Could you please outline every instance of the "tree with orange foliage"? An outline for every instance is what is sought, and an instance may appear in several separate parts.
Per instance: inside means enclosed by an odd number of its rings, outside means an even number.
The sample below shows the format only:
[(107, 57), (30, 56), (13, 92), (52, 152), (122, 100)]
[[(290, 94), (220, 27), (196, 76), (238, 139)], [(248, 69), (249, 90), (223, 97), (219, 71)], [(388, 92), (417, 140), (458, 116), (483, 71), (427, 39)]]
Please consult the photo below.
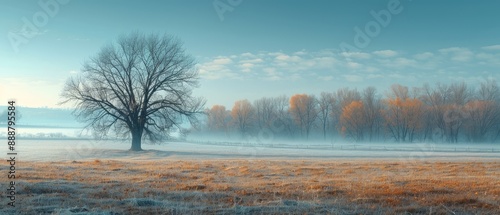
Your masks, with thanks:
[(221, 131), (225, 132), (226, 135), (228, 135), (229, 124), (231, 120), (231, 116), (229, 111), (227, 111), (225, 106), (221, 105), (213, 105), (211, 109), (207, 110), (207, 116), (208, 114), (207, 122), (207, 126), (210, 131), (220, 132)]
[(354, 141), (359, 142), (363, 140), (364, 136), (364, 131), (366, 124), (364, 107), (363, 102), (359, 101), (353, 101), (342, 109), (342, 113), (340, 117), (340, 121), (341, 133), (345, 136), (354, 139)]
[(253, 124), (255, 111), (254, 108), (249, 101), (245, 99), (246, 100), (242, 100), (236, 101), (232, 109), (231, 114), (234, 125), (235, 124), (242, 135), (243, 136), (247, 135), (250, 131), (251, 128)]
[(408, 130), (408, 140), (409, 142), (413, 142), (417, 133), (420, 132), (423, 127), (424, 106), (422, 102), (418, 99), (414, 98), (415, 99), (408, 98), (403, 104), (403, 117), (404, 115), (406, 119), (406, 123)]
[(411, 142), (415, 139), (415, 134), (422, 128), (423, 122), (423, 118), (424, 108), (423, 103), (419, 100), (415, 98), (403, 98), (398, 97), (394, 98), (390, 98), (386, 100), (387, 108), (384, 115), (386, 121), (386, 125), (392, 136), (397, 142)]
[(302, 137), (305, 133), (307, 139), (309, 137), (310, 131), (317, 117), (318, 113), (317, 102), (315, 97), (311, 95), (301, 94), (295, 94), (290, 99), (290, 108), (289, 110), (295, 122), (299, 127), (301, 132)]

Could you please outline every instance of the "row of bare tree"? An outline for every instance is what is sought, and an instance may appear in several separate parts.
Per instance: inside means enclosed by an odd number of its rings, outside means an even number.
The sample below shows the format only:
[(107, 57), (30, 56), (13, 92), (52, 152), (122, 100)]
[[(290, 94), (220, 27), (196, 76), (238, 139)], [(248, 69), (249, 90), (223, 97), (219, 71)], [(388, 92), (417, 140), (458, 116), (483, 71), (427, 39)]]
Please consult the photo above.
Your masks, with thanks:
[(323, 92), (319, 96), (303, 94), (296, 94), (289, 98), (285, 96), (258, 99), (252, 103), (246, 99), (237, 101), (230, 110), (221, 105), (215, 105), (211, 108), (206, 110), (208, 116), (205, 125), (207, 131), (228, 136), (235, 135), (247, 136), (256, 135), (261, 131), (271, 132), (275, 136), (279, 136), (287, 138), (295, 138), (299, 137), (307, 139), (314, 135), (321, 136), (325, 140), (332, 138), (342, 137), (357, 142), (366, 141), (370, 142), (392, 140), (398, 142), (433, 141), (456, 142), (460, 141), (475, 142), (493, 142), (498, 140), (500, 135), (500, 91), (496, 81), (488, 80), (473, 88), (464, 83), (454, 83), (450, 85), (438, 84), (433, 87), (426, 85), (412, 89), (399, 85), (393, 85), (384, 96), (380, 95), (374, 87), (369, 87), (361, 91), (347, 88), (340, 89), (335, 92)]

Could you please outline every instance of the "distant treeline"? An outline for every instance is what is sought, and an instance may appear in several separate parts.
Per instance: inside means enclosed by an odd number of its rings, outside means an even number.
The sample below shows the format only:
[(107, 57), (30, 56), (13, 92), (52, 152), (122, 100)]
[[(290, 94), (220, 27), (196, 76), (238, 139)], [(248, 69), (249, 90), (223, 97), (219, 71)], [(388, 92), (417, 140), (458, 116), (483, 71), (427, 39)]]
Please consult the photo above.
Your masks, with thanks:
[(464, 83), (438, 84), (432, 87), (427, 85), (410, 89), (405, 86), (393, 85), (388, 92), (383, 95), (379, 94), (374, 86), (361, 90), (345, 88), (332, 92), (324, 92), (319, 95), (296, 94), (290, 97), (284, 96), (269, 98), (265, 97), (251, 102), (246, 99), (236, 101), (231, 109), (221, 105), (215, 105), (206, 111), (207, 117), (197, 132), (213, 134), (229, 137), (252, 137), (266, 135), (271, 135), (275, 138), (306, 139), (319, 139), (330, 140), (336, 138), (357, 142), (391, 141), (400, 142), (498, 142), (500, 134), (500, 90), (496, 81), (489, 80), (472, 87)]

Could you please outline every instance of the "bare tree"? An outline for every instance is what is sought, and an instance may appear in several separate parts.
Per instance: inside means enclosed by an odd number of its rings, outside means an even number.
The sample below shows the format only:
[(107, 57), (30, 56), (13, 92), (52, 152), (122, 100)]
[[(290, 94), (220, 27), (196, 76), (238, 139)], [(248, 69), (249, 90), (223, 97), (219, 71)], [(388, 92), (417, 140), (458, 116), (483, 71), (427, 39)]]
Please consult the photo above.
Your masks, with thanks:
[(467, 114), (468, 114), (465, 110), (465, 105), (470, 99), (472, 94), (465, 83), (454, 83), (449, 86), (447, 91), (448, 103), (444, 106), (445, 110), (444, 116), (445, 128), (445, 133), (446, 139), (450, 142), (458, 142), (460, 131), (462, 128), (466, 119), (468, 118)]
[(319, 105), (319, 119), (321, 123), (321, 126), (324, 140), (326, 140), (326, 134), (330, 127), (332, 123), (331, 122), (331, 114), (332, 114), (335, 103), (335, 98), (333, 94), (333, 93), (322, 92), (318, 101)]
[(339, 111), (338, 114), (340, 115), (343, 108), (350, 104), (354, 101), (359, 101), (361, 100), (361, 96), (358, 90), (356, 89), (343, 88), (337, 90), (337, 99), (340, 106), (339, 108), (338, 106)]
[(450, 100), (451, 103), (456, 105), (463, 106), (472, 98), (472, 92), (464, 82), (460, 82), (462, 83), (454, 83), (449, 86)]
[(495, 101), (481, 100), (477, 100), (469, 102), (465, 106), (465, 110), (468, 116), (465, 123), (465, 131), (470, 141), (477, 142), (484, 142), (487, 140), (487, 136), (490, 132), (494, 132), (494, 129), (499, 120), (500, 116), (500, 112), (498, 111), (499, 105)]
[(87, 123), (90, 128), (101, 137), (109, 134), (110, 130), (131, 137), (132, 141), (131, 150), (136, 151), (142, 150), (141, 145), (143, 138), (153, 141), (158, 141), (166, 138), (171, 128), (180, 126), (182, 119), (187, 119), (194, 123), (197, 114), (202, 113), (204, 99), (192, 97), (192, 88), (197, 87), (197, 73), (193, 58), (186, 54), (179, 40), (169, 35), (151, 35), (147, 36), (137, 33), (133, 33), (119, 38), (117, 42), (103, 47), (97, 55), (84, 63), (82, 74), (75, 78), (70, 78), (65, 85), (62, 95), (64, 99), (63, 103), (72, 103), (76, 106), (75, 113), (78, 118)]
[(264, 98), (266, 97), (254, 101), (255, 116), (255, 120), (257, 125), (259, 129), (271, 129), (272, 125), (278, 117), (276, 107), (275, 100), (271, 98)]
[(428, 106), (427, 110), (429, 111), (428, 116), (433, 118), (425, 124), (434, 126), (433, 130), (439, 132), (439, 138), (443, 139), (449, 142), (457, 142), (459, 134), (467, 114), (464, 110), (464, 104), (468, 102), (471, 94), (466, 85), (462, 83), (463, 84), (453, 84), (450, 86), (439, 84), (433, 89), (426, 84), (422, 90), (421, 100)]
[(388, 96), (390, 98), (398, 98), (402, 100), (406, 100), (406, 99), (410, 98), (410, 93), (408, 89), (408, 87), (397, 84), (395, 84), (391, 86), (391, 90)]
[(382, 108), (381, 105), (380, 98), (377, 97), (376, 88), (372, 87), (368, 87), (363, 91), (362, 96), (364, 115), (365, 125), (368, 136), (369, 141), (373, 141), (375, 137), (379, 134), (379, 129), (381, 126), (381, 117), (382, 119), (381, 112)]
[(438, 84), (434, 89), (429, 86), (431, 85), (425, 84), (421, 90), (422, 92), (421, 99), (423, 103), (427, 106), (427, 114), (426, 125), (433, 126), (426, 129), (428, 138), (436, 142), (438, 139), (442, 139), (446, 136), (444, 134), (446, 130), (446, 123), (443, 117), (446, 111), (445, 105), (449, 99), (446, 86)]
[(285, 136), (289, 137), (293, 137), (296, 132), (296, 128), (289, 110), (290, 107), (289, 98), (285, 95), (273, 98), (274, 103), (276, 110), (277, 115), (277, 119), (273, 122), (272, 129), (275, 132), (281, 133)]
[(496, 82), (492, 80), (487, 80), (481, 83), (479, 88), (475, 94), (470, 91), (467, 101), (468, 101), (464, 106), (465, 117), (463, 121), (464, 126), (464, 131), (469, 141), (476, 142), (486, 142), (490, 136), (493, 141), (498, 135), (497, 129), (500, 121), (499, 101), (500, 95), (500, 91)]
[(480, 86), (478, 93), (478, 98), (479, 100), (498, 101), (500, 100), (500, 89), (498, 86), (497, 82), (491, 79), (489, 79), (484, 82), (481, 83)]
[(497, 107), (495, 110), (495, 114), (497, 117), (494, 123), (494, 130), (496, 130), (496, 134), (493, 135), (493, 140), (499, 139), (500, 135), (500, 89), (498, 86), (497, 82), (492, 79), (488, 79), (480, 84), (480, 88), (479, 88), (477, 97), (480, 100), (493, 102)]

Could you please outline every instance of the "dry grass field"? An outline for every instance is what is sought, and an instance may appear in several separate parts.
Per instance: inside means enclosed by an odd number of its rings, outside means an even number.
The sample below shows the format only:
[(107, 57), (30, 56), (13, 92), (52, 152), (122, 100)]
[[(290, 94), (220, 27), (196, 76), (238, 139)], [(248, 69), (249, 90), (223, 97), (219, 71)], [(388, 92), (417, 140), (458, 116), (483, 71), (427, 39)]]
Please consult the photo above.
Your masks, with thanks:
[[(18, 169), (16, 209), (6, 207), (7, 201), (6, 194), (2, 192), (2, 202), (0, 214), (500, 214), (500, 162), (494, 160), (481, 162), (439, 161), (429, 161), (413, 162), (348, 160), (332, 161), (304, 160), (222, 160), (218, 159), (189, 161), (168, 159), (149, 161), (100, 160), (64, 162), (20, 162), (16, 165)], [(6, 190), (7, 178), (1, 177), (2, 190)], [(4, 164), (1, 171), (6, 171)]]

